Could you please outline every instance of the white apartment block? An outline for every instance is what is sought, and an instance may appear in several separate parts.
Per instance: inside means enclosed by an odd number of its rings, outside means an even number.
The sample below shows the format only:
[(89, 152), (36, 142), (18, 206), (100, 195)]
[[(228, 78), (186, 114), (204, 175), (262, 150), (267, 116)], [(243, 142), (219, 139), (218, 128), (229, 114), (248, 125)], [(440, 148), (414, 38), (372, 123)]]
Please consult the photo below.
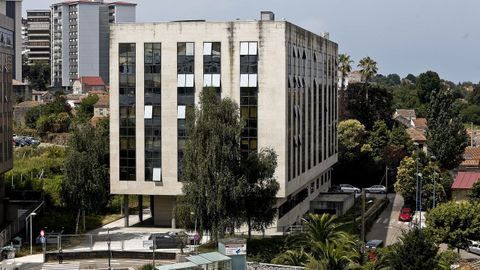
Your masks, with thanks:
[(67, 1), (51, 5), (52, 23), (52, 55), (51, 59), (52, 75), (52, 85), (67, 88), (71, 88), (74, 81), (80, 77), (87, 76), (100, 76), (108, 85), (109, 73), (109, 51), (109, 35), (110, 23), (131, 22), (135, 22), (135, 14), (136, 4), (121, 2), (106, 3), (102, 0), (94, 0), (90, 1)]
[(186, 137), (185, 128), (185, 106), (198, 104), (199, 95), (204, 87), (214, 87), (221, 96), (230, 98), (239, 104), (242, 118), (246, 120), (246, 126), (242, 132), (241, 147), (243, 152), (254, 151), (266, 147), (272, 147), (278, 155), (278, 165), (275, 175), (279, 183), (277, 228), (281, 230), (297, 222), (309, 211), (310, 201), (318, 196), (319, 192), (327, 192), (331, 182), (331, 168), (337, 161), (337, 57), (337, 44), (289, 22), (273, 20), (273, 13), (262, 12), (262, 21), (235, 21), (225, 22), (183, 21), (151, 23), (116, 24), (111, 26), (110, 49), (110, 179), (112, 194), (151, 196), (151, 207), (155, 225), (175, 227), (174, 213), (176, 197), (182, 195), (182, 183), (178, 176), (179, 166)]
[(26, 46), (28, 55), (28, 64), (31, 65), (37, 63), (41, 63), (50, 64), (50, 44), (51, 38), (50, 31), (51, 27), (50, 23), (51, 17), (50, 10), (27, 10), (27, 42)]

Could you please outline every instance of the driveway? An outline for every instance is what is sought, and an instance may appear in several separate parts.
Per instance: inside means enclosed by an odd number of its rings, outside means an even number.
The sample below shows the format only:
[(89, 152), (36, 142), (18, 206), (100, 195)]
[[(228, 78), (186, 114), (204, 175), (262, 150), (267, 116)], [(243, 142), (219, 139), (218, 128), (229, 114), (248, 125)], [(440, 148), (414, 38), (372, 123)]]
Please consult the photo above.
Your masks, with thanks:
[(366, 240), (378, 239), (382, 240), (386, 246), (391, 245), (397, 242), (403, 231), (407, 230), (409, 227), (409, 222), (400, 222), (398, 218), (400, 211), (403, 206), (404, 202), (403, 198), (399, 194), (391, 193), (393, 194), (388, 194), (388, 196), (390, 203), (384, 211), (380, 215), (375, 222), (366, 236)]

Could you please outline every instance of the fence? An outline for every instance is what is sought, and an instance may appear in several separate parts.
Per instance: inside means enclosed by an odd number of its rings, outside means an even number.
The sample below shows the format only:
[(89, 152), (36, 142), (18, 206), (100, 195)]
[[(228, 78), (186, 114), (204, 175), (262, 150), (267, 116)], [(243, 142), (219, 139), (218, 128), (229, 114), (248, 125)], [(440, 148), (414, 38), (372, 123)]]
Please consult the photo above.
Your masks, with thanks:
[(295, 266), (281, 265), (271, 264), (261, 263), (251, 262), (247, 262), (247, 270), (303, 270), (307, 269), (305, 267)]
[[(85, 252), (86, 251), (103, 251), (107, 250), (118, 251), (149, 251), (151, 247), (147, 246), (144, 247), (144, 241), (148, 239), (150, 235), (149, 233), (140, 234), (132, 233), (111, 233), (101, 232), (101, 234), (45, 234), (45, 246), (47, 252), (54, 252), (60, 249), (67, 251)], [(166, 249), (175, 249), (177, 250), (191, 244), (189, 240), (192, 236), (184, 235), (160, 239), (156, 242), (157, 248)], [(35, 242), (36, 245), (41, 246), (40, 237)]]

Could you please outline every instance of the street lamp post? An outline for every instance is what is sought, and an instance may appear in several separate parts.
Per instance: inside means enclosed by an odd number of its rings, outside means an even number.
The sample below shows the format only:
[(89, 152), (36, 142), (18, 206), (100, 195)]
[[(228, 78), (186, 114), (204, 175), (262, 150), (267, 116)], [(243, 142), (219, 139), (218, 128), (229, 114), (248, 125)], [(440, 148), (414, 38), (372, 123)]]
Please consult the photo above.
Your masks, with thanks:
[(33, 239), (32, 235), (33, 235), (32, 229), (33, 225), (32, 226), (33, 220), (32, 221), (33, 217), (37, 214), (34, 212), (33, 212), (29, 214), (26, 219), (30, 219), (30, 253), (32, 256), (33, 252)]
[(107, 237), (108, 253), (108, 270), (111, 270), (111, 252), (110, 248), (111, 242), (109, 230), (111, 229), (107, 229)]
[(419, 179), (419, 207), (420, 225), (420, 230), (422, 227), (422, 185), (423, 175), (420, 173), (417, 175)]
[[(436, 206), (436, 179), (435, 177), (437, 173), (434, 170), (433, 175), (433, 208), (437, 207)], [(431, 156), (432, 161), (433, 160), (436, 160), (436, 156)]]
[(195, 220), (194, 231), (194, 237), (193, 241), (195, 247), (196, 244), (197, 232), (197, 219), (195, 213), (196, 212), (190, 212), (191, 215), (194, 216)]

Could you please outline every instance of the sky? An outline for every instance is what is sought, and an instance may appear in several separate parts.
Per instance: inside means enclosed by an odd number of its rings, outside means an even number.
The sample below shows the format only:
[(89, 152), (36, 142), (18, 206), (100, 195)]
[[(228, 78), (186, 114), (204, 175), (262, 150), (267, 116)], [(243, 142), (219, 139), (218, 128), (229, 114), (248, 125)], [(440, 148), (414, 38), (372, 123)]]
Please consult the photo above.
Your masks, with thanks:
[[(204, 19), (208, 21), (250, 20), (259, 19), (261, 10), (269, 10), (274, 12), (277, 20), (287, 20), (315, 33), (330, 32), (330, 39), (338, 43), (340, 53), (348, 53), (354, 61), (355, 67), (361, 58), (369, 56), (378, 62), (379, 73), (385, 74), (396, 73), (403, 77), (410, 73), (417, 75), (428, 70), (437, 71), (441, 78), (455, 82), (470, 81), (476, 83), (480, 81), (480, 17), (478, 13), (480, 6), (480, 0), (295, 0), (130, 0), (137, 3), (137, 22), (166, 21), (188, 19)], [(57, 0), (23, 0), (23, 9), (47, 8)]]

